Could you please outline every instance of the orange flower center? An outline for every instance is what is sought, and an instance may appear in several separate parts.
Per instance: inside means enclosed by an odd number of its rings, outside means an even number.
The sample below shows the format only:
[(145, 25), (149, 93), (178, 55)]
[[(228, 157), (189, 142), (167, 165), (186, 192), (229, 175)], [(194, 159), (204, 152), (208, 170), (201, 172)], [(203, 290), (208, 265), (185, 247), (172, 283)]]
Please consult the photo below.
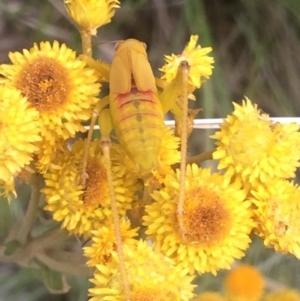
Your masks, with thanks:
[(261, 296), (263, 292), (264, 287), (264, 283), (262, 275), (254, 267), (247, 265), (241, 265), (234, 270), (230, 272), (226, 279), (225, 284), (227, 294), (231, 296), (242, 297), (246, 297), (253, 298), (253, 300), (258, 300)]
[(99, 162), (99, 158), (95, 157), (93, 158), (89, 158), (87, 165), (87, 172), (89, 176), (86, 182), (85, 193), (84, 191), (83, 197), (84, 203), (89, 206), (95, 207), (95, 208), (99, 206), (99, 204), (103, 206), (109, 202), (109, 196), (107, 179), (105, 167)]
[(203, 186), (201, 187), (197, 187), (186, 194), (186, 198), (184, 212), (184, 222), (186, 230), (186, 243), (199, 244), (208, 247), (213, 245), (225, 236), (228, 232), (230, 228), (230, 213), (222, 200), (219, 195), (207, 187)]
[(176, 300), (179, 298), (174, 293), (168, 292), (166, 288), (154, 288), (156, 287), (147, 288), (143, 287), (143, 288), (134, 289), (131, 293), (130, 296), (130, 300), (133, 301), (161, 301)]
[(22, 91), (23, 95), (27, 97), (29, 102), (40, 112), (55, 112), (67, 102), (70, 89), (71, 91), (71, 82), (68, 75), (67, 69), (56, 60), (48, 57), (40, 56), (24, 65), (24, 66), (20, 72), (17, 82), (17, 87)]

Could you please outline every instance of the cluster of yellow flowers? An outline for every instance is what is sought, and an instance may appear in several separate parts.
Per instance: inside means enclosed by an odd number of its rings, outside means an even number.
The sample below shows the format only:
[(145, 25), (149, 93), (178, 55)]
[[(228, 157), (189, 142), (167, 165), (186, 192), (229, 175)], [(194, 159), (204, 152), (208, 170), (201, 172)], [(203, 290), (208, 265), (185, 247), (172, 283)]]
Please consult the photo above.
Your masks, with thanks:
[(234, 104), (235, 108), (234, 112), (224, 120), (220, 130), (212, 136), (217, 142), (217, 149), (213, 154), (213, 158), (219, 160), (218, 168), (221, 170), (225, 169), (225, 174), (244, 189), (247, 193), (247, 197), (252, 204), (252, 208), (256, 225), (254, 232), (263, 239), (266, 246), (272, 247), (277, 251), (285, 253), (291, 253), (300, 259), (300, 238), (299, 234), (300, 224), (299, 213), (300, 205), (299, 201), (300, 187), (293, 181), (297, 167), (299, 167), (300, 149), (299, 143), (300, 139), (299, 126), (295, 124), (281, 124), (272, 122), (267, 114), (263, 113), (246, 98), (242, 106)]
[[(46, 182), (42, 191), (46, 197), (46, 205), (44, 209), (53, 213), (53, 219), (61, 223), (61, 227), (76, 235), (91, 239), (90, 244), (84, 248), (87, 264), (95, 270), (91, 281), (95, 286), (89, 290), (92, 301), (103, 300), (125, 300), (128, 289), (130, 300), (191, 300), (195, 286), (192, 282), (195, 276), (207, 272), (215, 274), (221, 269), (229, 269), (234, 260), (243, 257), (251, 241), (250, 234), (253, 230), (269, 246), (280, 252), (289, 252), (300, 258), (300, 188), (292, 181), (300, 159), (300, 133), (297, 124), (285, 125), (274, 123), (246, 98), (242, 105), (234, 104), (235, 111), (225, 119), (219, 130), (212, 137), (218, 146), (212, 157), (218, 161), (219, 172), (193, 164), (186, 165), (185, 194), (183, 209), (184, 240), (180, 232), (177, 216), (177, 206), (180, 188), (180, 172), (171, 167), (180, 162), (179, 139), (171, 128), (164, 128), (163, 141), (158, 158), (158, 166), (147, 179), (141, 181), (137, 168), (119, 144), (112, 144), (110, 152), (114, 191), (120, 220), (120, 234), (124, 259), (116, 252), (118, 239), (114, 228), (107, 171), (107, 165), (100, 139), (93, 140), (89, 146), (86, 163), (87, 179), (82, 183), (83, 160), (86, 140), (69, 141), (78, 133), (85, 130), (81, 123), (91, 118), (92, 111), (99, 99), (102, 76), (89, 64), (64, 44), (43, 42), (28, 50), (8, 54), (12, 63), (0, 65), (0, 123), (1, 129), (0, 186), (4, 195), (15, 193), (14, 180), (23, 170), (40, 173)], [(192, 36), (181, 55), (166, 56), (166, 64), (160, 69), (163, 73), (161, 79), (164, 89), (176, 79), (178, 69), (183, 61), (189, 64), (186, 91), (190, 94), (211, 76), (214, 59), (206, 55), (213, 49), (197, 46), (198, 36)], [(91, 1), (65, 0), (67, 10), (82, 32), (85, 54), (90, 52), (87, 36), (94, 35), (99, 27), (109, 22), (120, 3), (115, 0)], [(124, 271), (118, 267), (123, 259), (128, 283), (124, 283)], [(202, 297), (196, 300), (221, 300), (221, 297)], [(251, 299), (227, 299), (232, 300), (258, 300), (255, 296)], [(103, 70), (107, 70), (107, 64), (103, 63)], [(274, 296), (265, 300), (277, 300)], [(255, 293), (261, 294), (259, 287)]]
[(100, 85), (97, 81), (96, 72), (87, 66), (85, 62), (77, 58), (74, 51), (55, 41), (52, 46), (49, 42), (43, 42), (39, 45), (35, 44), (30, 50), (25, 50), (21, 53), (17, 52), (8, 54), (12, 64), (4, 64), (0, 66), (1, 109), (1, 174), (0, 178), (5, 195), (9, 195), (9, 192), (14, 192), (13, 179), (23, 168), (27, 168), (29, 164), (33, 163), (39, 172), (43, 174), (46, 172), (57, 155), (63, 148), (67, 139), (74, 137), (77, 132), (85, 130), (81, 123), (90, 118), (93, 107), (98, 101), (97, 96), (100, 90)]

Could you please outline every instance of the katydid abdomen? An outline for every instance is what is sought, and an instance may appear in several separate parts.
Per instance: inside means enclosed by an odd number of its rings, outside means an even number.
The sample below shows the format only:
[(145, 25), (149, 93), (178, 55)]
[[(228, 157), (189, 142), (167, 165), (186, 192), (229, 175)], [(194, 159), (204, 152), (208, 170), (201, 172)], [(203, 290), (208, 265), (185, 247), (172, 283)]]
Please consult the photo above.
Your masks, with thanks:
[(161, 144), (163, 128), (164, 124), (161, 104), (158, 98), (154, 77), (149, 62), (148, 62), (144, 44), (136, 40), (131, 39), (123, 42), (118, 45), (115, 57), (112, 63), (110, 73), (110, 109), (116, 135), (120, 143), (128, 155), (137, 167), (138, 171), (143, 174), (148, 173), (157, 166), (158, 156)]

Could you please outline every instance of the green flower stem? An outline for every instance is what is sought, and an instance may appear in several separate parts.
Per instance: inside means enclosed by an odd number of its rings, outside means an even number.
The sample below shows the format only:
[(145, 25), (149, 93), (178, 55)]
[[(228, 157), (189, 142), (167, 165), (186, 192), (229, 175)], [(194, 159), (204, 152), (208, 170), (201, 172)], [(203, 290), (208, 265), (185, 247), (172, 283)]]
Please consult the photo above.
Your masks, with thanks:
[(31, 240), (25, 247), (25, 249), (30, 249), (31, 253), (33, 252), (33, 253), (49, 248), (53, 248), (53, 246), (60, 244), (64, 241), (65, 241), (71, 236), (69, 236), (67, 231), (66, 230), (58, 229), (57, 228), (50, 231), (46, 232), (39, 236)]
[(31, 176), (30, 184), (31, 186), (31, 195), (29, 203), (27, 210), (16, 237), (19, 242), (23, 245), (26, 243), (29, 234), (36, 220), (38, 207), (41, 194), (40, 192), (41, 186), (41, 182), (42, 180), (39, 174), (35, 173)]
[(85, 266), (79, 266), (79, 265), (72, 262), (59, 261), (51, 257), (44, 253), (40, 253), (35, 256), (35, 257), (51, 269), (56, 271), (73, 275), (85, 276), (90, 277), (92, 276), (92, 269)]
[(77, 253), (66, 251), (53, 249), (53, 250), (46, 251), (48, 255), (55, 260), (60, 261), (67, 262), (71, 262), (75, 265), (85, 265), (87, 260), (88, 259), (81, 254), (82, 253)]
[(89, 57), (92, 57), (92, 38), (90, 32), (89, 32), (86, 30), (81, 28), (80, 31), (81, 38), (82, 42), (82, 46), (83, 54)]
[(203, 162), (207, 160), (211, 160), (213, 159), (212, 155), (214, 151), (215, 153), (215, 149), (207, 151), (206, 151), (198, 155), (191, 157), (187, 158), (187, 163), (189, 164), (196, 163), (198, 164)]
[(40, 252), (48, 248), (52, 248), (56, 245), (60, 244), (64, 241), (69, 238), (67, 231), (59, 229), (54, 229), (32, 239), (25, 245), (16, 250), (12, 255), (0, 256), (0, 261), (5, 262), (11, 262), (22, 265), (25, 265)]
[(51, 269), (56, 271), (74, 275), (88, 276), (92, 276), (92, 270), (86, 266), (86, 260), (82, 254), (76, 254), (64, 251), (57, 250), (51, 249), (57, 245), (58, 245), (70, 238), (67, 231), (59, 229), (54, 229), (42, 235), (32, 239), (25, 245), (21, 248), (19, 248), (16, 252), (9, 256), (0, 256), (0, 262), (9, 262), (18, 264), (22, 266), (29, 266), (32, 259), (36, 258), (39, 260)]

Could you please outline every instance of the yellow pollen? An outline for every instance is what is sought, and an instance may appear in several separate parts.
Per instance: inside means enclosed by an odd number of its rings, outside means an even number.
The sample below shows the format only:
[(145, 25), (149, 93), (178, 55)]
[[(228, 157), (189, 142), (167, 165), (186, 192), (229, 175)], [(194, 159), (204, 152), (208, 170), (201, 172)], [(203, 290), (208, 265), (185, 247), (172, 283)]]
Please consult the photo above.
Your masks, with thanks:
[(83, 195), (83, 199), (84, 203), (88, 206), (97, 207), (100, 205), (105, 205), (107, 201), (109, 201), (108, 187), (105, 167), (100, 163), (98, 158), (89, 158), (87, 166), (87, 172), (89, 177), (86, 183), (85, 191)]
[(184, 221), (186, 229), (186, 242), (194, 244), (198, 244), (209, 247), (220, 240), (229, 230), (229, 226), (230, 214), (223, 204), (219, 196), (209, 188), (203, 186), (201, 187), (197, 187), (186, 194), (186, 201), (184, 211), (185, 219)]
[(280, 206), (277, 205), (280, 204), (280, 199), (276, 197), (275, 197), (269, 200), (270, 208), (270, 212), (269, 216), (270, 220), (274, 223), (273, 229), (276, 235), (281, 236), (286, 234), (286, 233), (289, 229), (289, 218), (286, 214), (282, 214)]
[(150, 287), (152, 288), (139, 288), (132, 291), (130, 295), (130, 300), (133, 301), (162, 301), (175, 300), (177, 299), (176, 295), (172, 294), (172, 293), (167, 291), (165, 288), (157, 289), (154, 287)]
[(56, 60), (52, 58), (40, 56), (24, 65), (17, 81), (17, 87), (22, 91), (23, 95), (27, 97), (29, 102), (40, 112), (55, 112), (68, 101), (69, 92), (71, 89), (71, 83), (68, 74), (68, 70)]

